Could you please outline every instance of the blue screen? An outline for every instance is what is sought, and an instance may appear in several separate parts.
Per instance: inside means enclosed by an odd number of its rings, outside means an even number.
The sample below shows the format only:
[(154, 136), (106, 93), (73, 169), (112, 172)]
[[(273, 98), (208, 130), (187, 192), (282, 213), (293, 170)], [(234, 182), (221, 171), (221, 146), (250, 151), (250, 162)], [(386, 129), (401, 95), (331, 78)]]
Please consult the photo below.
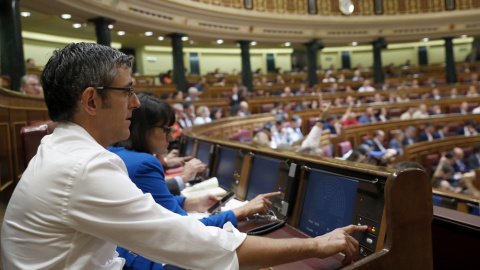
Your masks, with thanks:
[(192, 139), (187, 139), (185, 149), (185, 156), (191, 156), (193, 152), (193, 149), (194, 143)]
[(248, 185), (246, 199), (251, 200), (260, 194), (274, 192), (276, 188), (277, 184), (278, 173), (280, 168), (280, 161), (261, 157), (258, 156), (254, 158)]
[(343, 177), (315, 171), (311, 171), (308, 181), (302, 213), (300, 219), (299, 229), (313, 237), (319, 236), (332, 231), (337, 228), (343, 227), (351, 224), (353, 211), (357, 192), (358, 181)]
[(231, 183), (233, 174), (238, 172), (234, 171), (234, 166), (237, 153), (235, 150), (223, 148), (220, 148), (218, 158), (217, 171), (213, 176), (217, 177), (219, 184), (219, 186), (228, 191), (230, 188)]
[(196, 158), (203, 162), (203, 163), (207, 164), (209, 163), (210, 153), (210, 149), (211, 145), (206, 143), (198, 142), (197, 150), (196, 154)]

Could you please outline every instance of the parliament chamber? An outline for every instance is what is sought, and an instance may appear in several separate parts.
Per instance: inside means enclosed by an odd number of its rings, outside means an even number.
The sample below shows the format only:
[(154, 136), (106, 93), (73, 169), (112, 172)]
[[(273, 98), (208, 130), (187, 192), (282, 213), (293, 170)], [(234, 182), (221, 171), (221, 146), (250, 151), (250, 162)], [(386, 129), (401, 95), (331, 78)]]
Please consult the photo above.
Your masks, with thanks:
[[(473, 114), (471, 110), (480, 106), (480, 95), (467, 96), (468, 87), (480, 88), (480, 82), (472, 79), (472, 74), (480, 72), (480, 61), (462, 61), (469, 47), (480, 49), (478, 24), (467, 21), (479, 15), (480, 4), (467, 0), (447, 1), (418, 1), (418, 6), (400, 1), (351, 1), (355, 6), (359, 23), (358, 30), (345, 30), (356, 17), (340, 14), (338, 1), (196, 1), (178, 4), (173, 1), (153, 1), (157, 6), (139, 1), (84, 1), (76, 6), (79, 18), (104, 17), (106, 13), (92, 11), (115, 9), (113, 16), (118, 22), (115, 27), (133, 32), (143, 28), (136, 20), (145, 24), (164, 23), (157, 31), (162, 33), (162, 39), (151, 41), (132, 35), (126, 41), (113, 36), (112, 46), (133, 53), (137, 60), (134, 89), (138, 93), (144, 92), (167, 101), (171, 106), (186, 100), (175, 100), (170, 96), (180, 89), (185, 93), (204, 76), (206, 83), (199, 99), (191, 101), (195, 107), (221, 108), (225, 112), (231, 111), (232, 87), (250, 84), (246, 100), (251, 116), (226, 116), (206, 124), (185, 128), (179, 140), (181, 154), (195, 156), (209, 165), (204, 177), (217, 177), (220, 187), (235, 193), (238, 200), (250, 200), (260, 193), (280, 191), (282, 195), (272, 198), (272, 211), (279, 220), (285, 220), (287, 225), (265, 236), (274, 238), (315, 237), (349, 224), (368, 225), (368, 231), (352, 235), (360, 243), (360, 260), (350, 265), (342, 267), (340, 254), (325, 259), (310, 259), (273, 267), (272, 269), (478, 269), (475, 250), (480, 244), (480, 170), (464, 180), (469, 194), (456, 193), (432, 187), (431, 175), (441, 157), (454, 148), (461, 148), (470, 155), (474, 147), (480, 144), (480, 135), (467, 136), (455, 135), (455, 130), (471, 119), (480, 124), (480, 114)], [(50, 121), (43, 97), (16, 92), (15, 76), (3, 76), (3, 86), (0, 91), (0, 199), (6, 203), (43, 136), (51, 133), (56, 124)], [(270, 112), (277, 101), (288, 106), (288, 116), (297, 115), (302, 119), (301, 132), (307, 135), (315, 124), (319, 113), (318, 109), (293, 110), (303, 102), (312, 103), (320, 99), (332, 103), (329, 114), (339, 116), (349, 111), (361, 116), (371, 107), (375, 110), (386, 109), (389, 121), (346, 126), (336, 135), (323, 132), (319, 146), (327, 153), (322, 157), (259, 146), (251, 143), (254, 137), (267, 123), (276, 121), (275, 115)], [(404, 146), (402, 154), (395, 157), (395, 162), (414, 161), (424, 166), (427, 172), (417, 169), (395, 169), (391, 166), (378, 166), (339, 159), (344, 153), (340, 146), (346, 142), (353, 148), (372, 138), (377, 130), (385, 131), (387, 144), (397, 131), (415, 127), (418, 135), (432, 121), (436, 126), (447, 125), (451, 134), (446, 138)], [(43, 54), (50, 53), (52, 48), (70, 42), (53, 36), (54, 41), (45, 41), (51, 35), (68, 36), (69, 29), (57, 20), (64, 29), (56, 33), (52, 30), (45, 31), (45, 37), (35, 37), (33, 23), (23, 18), (26, 51), (35, 56), (40, 67), (45, 63)], [(435, 17), (449, 12), (456, 22), (448, 26), (432, 18), (430, 28), (420, 28), (413, 22), (406, 23), (404, 29), (394, 26), (399, 23), (394, 15)], [(32, 1), (21, 6), (23, 11), (42, 12), (43, 19), (49, 16), (46, 9), (53, 7), (66, 12), (71, 6), (60, 1)], [(356, 64), (363, 64), (361, 76), (372, 81), (375, 91), (359, 93), (363, 81), (321, 82), (327, 76), (352, 78)], [(440, 107), (441, 114), (426, 118), (402, 120), (399, 116), (410, 108), (423, 105)], [(301, 16), (331, 15), (338, 24), (333, 30), (317, 30)], [(174, 44), (155, 46), (170, 34), (172, 40), (186, 36), (182, 31), (195, 40), (195, 31), (201, 33), (195, 42), (186, 43), (179, 57)], [(250, 80), (240, 74), (245, 66), (244, 45), (233, 45), (238, 41), (247, 41), (250, 46), (251, 69), (264, 69), (264, 74), (250, 73)], [(456, 39), (455, 59), (450, 59), (448, 45), (462, 28), (472, 37), (468, 41)], [(239, 222), (239, 230), (246, 231), (270, 221), (260, 220)], [(308, 51), (316, 39), (323, 42), (314, 61), (308, 60)], [(223, 49), (217, 44), (212, 45), (208, 37), (221, 37), (232, 42), (229, 48)], [(74, 41), (94, 39), (91, 23)], [(173, 81), (167, 84), (159, 82), (159, 77), (170, 69), (175, 69)], [(279, 96), (288, 87), (295, 90), (306, 87), (305, 95)], [(394, 46), (375, 51), (374, 47), (383, 41), (378, 36), (385, 36)], [(441, 93), (442, 99), (422, 99), (423, 94), (431, 92), (434, 87)], [(426, 47), (416, 40), (429, 32), (434, 40)], [(375, 59), (380, 53), (384, 63), (396, 62), (394, 68), (378, 66)], [(469, 114), (456, 113), (464, 101), (469, 105)], [(302, 70), (295, 66), (292, 55), (304, 59)], [(277, 66), (286, 71), (282, 73), (283, 84), (274, 83), (278, 74)], [(289, 48), (278, 40), (291, 40), (299, 44), (294, 48)], [(403, 102), (389, 100), (391, 94), (410, 98)], [(265, 41), (266, 45), (254, 49), (251, 40)], [(348, 108), (347, 98), (364, 101)], [(26, 74), (42, 75), (40, 69), (26, 69)], [(410, 66), (402, 66), (406, 55), (415, 62)], [(228, 21), (239, 9), (241, 14), (236, 22)], [(314, 23), (333, 24), (321, 16)], [(350, 43), (356, 40), (364, 45), (355, 49)], [(223, 22), (208, 23), (208, 15)], [(215, 75), (214, 67), (222, 67), (222, 75)], [(382, 31), (371, 24), (386, 23)], [(369, 24), (368, 17), (383, 17)], [(452, 87), (459, 91), (457, 96), (450, 95)], [(216, 84), (220, 77), (226, 79), (223, 85)], [(285, 22), (279, 22), (278, 15), (285, 15)], [(239, 69), (239, 74), (230, 74), (231, 69)], [(413, 45), (402, 45), (402, 42), (417, 42)], [(411, 87), (413, 81), (418, 82), (419, 87)], [(349, 24), (339, 22), (347, 17)], [(453, 11), (448, 4), (455, 1)], [(189, 9), (197, 10), (186, 16)], [(261, 85), (262, 77), (268, 82)], [(124, 20), (116, 18), (126, 14)], [(187, 74), (177, 71), (190, 70)]]

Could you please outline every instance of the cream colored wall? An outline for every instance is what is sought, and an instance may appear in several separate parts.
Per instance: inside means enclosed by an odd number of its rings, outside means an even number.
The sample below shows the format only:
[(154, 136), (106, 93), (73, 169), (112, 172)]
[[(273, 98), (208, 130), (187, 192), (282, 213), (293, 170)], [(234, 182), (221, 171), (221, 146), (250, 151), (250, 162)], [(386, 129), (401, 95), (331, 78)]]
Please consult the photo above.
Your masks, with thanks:
[[(418, 65), (418, 47), (427, 46), (429, 64), (441, 64), (445, 62), (444, 40), (434, 40), (436, 41), (389, 44), (387, 49), (382, 50), (382, 64), (385, 66), (391, 63), (397, 66), (403, 64), (409, 58), (414, 65)], [(218, 67), (221, 71), (230, 73), (235, 68), (241, 72), (241, 57), (239, 48), (229, 48), (225, 49), (213, 48), (184, 48), (184, 65), (190, 71), (190, 65), (189, 52), (195, 52), (199, 54), (201, 74), (214, 71)], [(34, 58), (38, 66), (44, 66), (54, 49), (63, 47), (72, 42), (95, 42), (95, 40), (83, 40), (66, 37), (47, 35), (22, 31), (25, 59)], [(173, 68), (173, 60), (171, 47), (145, 46), (140, 48), (134, 48), (136, 52), (137, 72), (143, 75), (156, 75)], [(360, 46), (327, 47), (317, 53), (317, 64), (324, 69), (328, 68), (333, 64), (337, 68), (341, 68), (341, 51), (350, 51), (351, 67), (361, 64), (365, 67), (373, 67), (373, 53), (370, 45)], [(266, 54), (271, 53), (275, 55), (275, 66), (288, 71), (291, 67), (291, 54), (294, 50), (289, 48), (263, 49), (251, 47), (250, 52), (251, 67), (253, 71), (260, 67), (265, 74), (266, 68)], [(458, 39), (454, 39), (454, 56), (456, 62), (462, 62), (470, 52), (473, 38)], [(122, 44), (112, 43), (112, 47), (120, 48)]]
[(215, 52), (209, 53), (204, 52), (200, 54), (200, 73), (203, 74), (214, 72), (216, 68), (219, 68), (221, 73), (231, 73), (233, 69), (241, 70), (241, 58), (240, 53), (213, 53)]

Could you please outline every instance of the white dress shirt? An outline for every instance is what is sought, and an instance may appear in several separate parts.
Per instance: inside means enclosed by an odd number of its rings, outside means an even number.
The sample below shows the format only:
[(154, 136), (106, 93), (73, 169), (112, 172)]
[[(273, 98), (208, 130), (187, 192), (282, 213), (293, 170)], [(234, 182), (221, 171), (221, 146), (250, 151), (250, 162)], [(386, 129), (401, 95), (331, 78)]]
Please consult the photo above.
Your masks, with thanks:
[(100, 270), (122, 269), (124, 262), (115, 251), (117, 244), (154, 261), (173, 264), (184, 268), (203, 269), (239, 269), (238, 260), (235, 250), (247, 236), (236, 229), (228, 222), (223, 229), (205, 226), (194, 218), (181, 216), (167, 210), (155, 202), (150, 194), (143, 194), (129, 178), (127, 170), (123, 162), (119, 157), (100, 146), (88, 132), (78, 125), (71, 123), (58, 124), (52, 135), (43, 137), (36, 156), (32, 159), (17, 186), (8, 205), (4, 219), (1, 238), (2, 269), (77, 269)]

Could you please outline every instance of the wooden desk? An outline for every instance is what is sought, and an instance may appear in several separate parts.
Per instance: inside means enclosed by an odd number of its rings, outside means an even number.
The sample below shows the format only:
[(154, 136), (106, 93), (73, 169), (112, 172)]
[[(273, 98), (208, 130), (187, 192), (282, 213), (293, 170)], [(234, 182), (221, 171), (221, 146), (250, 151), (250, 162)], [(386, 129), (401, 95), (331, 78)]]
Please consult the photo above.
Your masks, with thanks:
[[(319, 269), (323, 270), (332, 269), (338, 269), (342, 267), (342, 261), (344, 257), (340, 254), (338, 254), (322, 259), (312, 258), (304, 260), (272, 267), (269, 269), (278, 270), (289, 270), (293, 269), (298, 270), (310, 270)], [(276, 239), (297, 238), (308, 238), (311, 237), (294, 228), (289, 225), (285, 225), (285, 226), (261, 237), (267, 237)], [(271, 222), (263, 221), (258, 222), (246, 221), (242, 221), (238, 223), (238, 229), (243, 232), (244, 232), (257, 227)]]

